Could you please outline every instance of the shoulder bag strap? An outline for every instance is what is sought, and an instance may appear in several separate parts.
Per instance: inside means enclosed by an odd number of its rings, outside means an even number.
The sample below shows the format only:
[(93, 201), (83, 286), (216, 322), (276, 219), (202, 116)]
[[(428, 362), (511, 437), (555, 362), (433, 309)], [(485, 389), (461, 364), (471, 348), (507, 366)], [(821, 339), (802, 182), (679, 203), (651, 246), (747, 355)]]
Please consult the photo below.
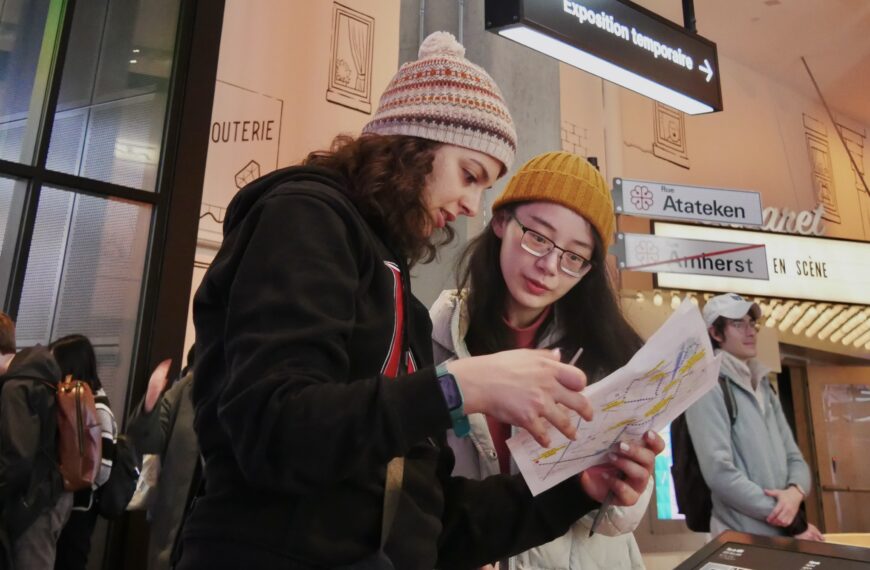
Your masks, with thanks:
[[(397, 510), (403, 481), (404, 467), (404, 457), (395, 457), (387, 464), (385, 488), (383, 504), (382, 525), (380, 547), (381, 552), (388, 539)], [(409, 349), (408, 330), (409, 308), (406, 299), (409, 292), (408, 287), (407, 268), (404, 263), (400, 263), (403, 293), (401, 301), (403, 305), (403, 311), (402, 350), (399, 374), (407, 374), (407, 357)], [(324, 185), (324, 188), (318, 191), (331, 195), (349, 211), (360, 222), (372, 244), (382, 243), (374, 234), (360, 212), (349, 198), (334, 188)], [(398, 261), (402, 259), (391, 251)], [(313, 193), (303, 189), (300, 193)]]
[(730, 381), (724, 376), (720, 375), (718, 379), (723, 392), (724, 399), (730, 422), (732, 426), (735, 424), (737, 417), (736, 401), (734, 400), (734, 396), (730, 385)]

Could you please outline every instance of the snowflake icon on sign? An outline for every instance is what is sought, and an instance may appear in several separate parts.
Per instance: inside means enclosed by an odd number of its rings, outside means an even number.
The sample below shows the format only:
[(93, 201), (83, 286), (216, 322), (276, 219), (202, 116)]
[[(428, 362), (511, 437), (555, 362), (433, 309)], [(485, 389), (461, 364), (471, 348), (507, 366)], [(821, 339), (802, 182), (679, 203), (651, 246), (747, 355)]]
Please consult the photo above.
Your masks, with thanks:
[(635, 254), (638, 261), (642, 264), (652, 263), (659, 260), (659, 250), (652, 242), (646, 241), (640, 241), (635, 247)]
[(653, 195), (649, 188), (644, 185), (637, 185), (630, 192), (631, 202), (638, 210), (648, 210), (653, 204)]

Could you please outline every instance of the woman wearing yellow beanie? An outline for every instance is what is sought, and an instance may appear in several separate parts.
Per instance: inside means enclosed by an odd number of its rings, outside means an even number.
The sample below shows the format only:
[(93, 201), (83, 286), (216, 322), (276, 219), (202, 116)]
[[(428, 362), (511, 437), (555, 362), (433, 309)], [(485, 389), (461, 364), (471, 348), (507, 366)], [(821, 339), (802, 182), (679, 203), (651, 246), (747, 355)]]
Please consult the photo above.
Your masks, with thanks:
[[(464, 57), (464, 49), (449, 33), (437, 32), (422, 42), (417, 60), (403, 64), (383, 92), (377, 110), (358, 138), (338, 137), (330, 150), (312, 152), (302, 164), (278, 170), (249, 184), (230, 202), (224, 224), (224, 241), (193, 299), (197, 358), (192, 394), (206, 486), (183, 526), (179, 570), (210, 568), (314, 568), (430, 570), (434, 568), (467, 568), (548, 541), (605, 498), (609, 489), (633, 503), (643, 487), (634, 480), (622, 487), (609, 486), (602, 474), (580, 485), (559, 486), (532, 498), (521, 479), (502, 476), (481, 482), (449, 476), (454, 460), (444, 432), (465, 430), (465, 412), (486, 412), (536, 432), (549, 421), (570, 434), (574, 428), (560, 404), (588, 417), (589, 404), (579, 391), (586, 383), (582, 371), (561, 363), (552, 351), (510, 351), (437, 368), (432, 360), (428, 314), (410, 288), (410, 267), (438, 250), (454, 218), (476, 215), (482, 192), (511, 168), (516, 146), (515, 128), (505, 102), (490, 75)], [(653, 450), (631, 446), (632, 467), (645, 474), (654, 464)], [(489, 520), (505, 521), (499, 532), (479, 532)]]
[[(515, 174), (494, 204), (492, 221), (464, 251), (458, 291), (444, 291), (431, 309), (435, 363), (520, 348), (559, 348), (566, 359), (583, 347), (579, 365), (591, 383), (625, 364), (643, 342), (622, 315), (605, 264), (607, 249), (612, 242), (615, 225), (613, 204), (607, 184), (598, 170), (583, 158), (566, 152), (549, 152), (531, 159)], [(633, 507), (611, 507), (594, 536), (587, 537), (595, 510), (576, 522), (563, 537), (515, 556), (511, 568), (528, 569), (556, 568), (617, 570), (644, 568), (632, 532), (645, 512), (652, 489), (651, 479)], [(516, 472), (505, 444), (512, 428), (484, 414), (470, 415), (471, 432), (469, 438), (448, 438), (456, 456), (454, 475), (482, 479), (494, 474)], [(617, 470), (622, 466), (617, 462), (606, 468)]]

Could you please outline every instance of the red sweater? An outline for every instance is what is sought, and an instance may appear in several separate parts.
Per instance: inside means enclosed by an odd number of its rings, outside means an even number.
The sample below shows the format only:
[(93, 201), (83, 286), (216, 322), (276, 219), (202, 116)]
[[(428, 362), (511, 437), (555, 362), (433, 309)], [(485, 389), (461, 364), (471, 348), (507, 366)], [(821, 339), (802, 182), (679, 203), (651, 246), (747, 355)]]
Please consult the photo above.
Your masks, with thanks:
[[(487, 422), (496, 452), (498, 456), (500, 472), (505, 474), (510, 473), (510, 454), (505, 441), (510, 437), (511, 433), (510, 425), (499, 421), (487, 415)], [(550, 313), (550, 306), (530, 325), (522, 328), (514, 327), (505, 318), (504, 322), (514, 334), (514, 348), (518, 349), (529, 348), (535, 348), (534, 343), (535, 337), (541, 325)]]

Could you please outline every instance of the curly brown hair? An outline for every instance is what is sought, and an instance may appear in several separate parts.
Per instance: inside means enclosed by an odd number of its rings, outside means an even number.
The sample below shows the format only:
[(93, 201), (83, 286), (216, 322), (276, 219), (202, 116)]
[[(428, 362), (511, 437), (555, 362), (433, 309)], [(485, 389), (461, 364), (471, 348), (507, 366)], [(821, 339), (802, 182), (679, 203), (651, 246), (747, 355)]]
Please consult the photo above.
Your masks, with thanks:
[(430, 233), (432, 222), (426, 207), (424, 192), (428, 176), (432, 173), (435, 150), (443, 143), (420, 138), (402, 135), (382, 135), (366, 134), (357, 138), (347, 135), (339, 135), (333, 141), (330, 149), (312, 152), (304, 159), (303, 164), (323, 167), (338, 171), (348, 182), (347, 195), (360, 211), (364, 218), (412, 265), (421, 261), (425, 263), (434, 259), (438, 248), (453, 240), (455, 233), (449, 226)]

